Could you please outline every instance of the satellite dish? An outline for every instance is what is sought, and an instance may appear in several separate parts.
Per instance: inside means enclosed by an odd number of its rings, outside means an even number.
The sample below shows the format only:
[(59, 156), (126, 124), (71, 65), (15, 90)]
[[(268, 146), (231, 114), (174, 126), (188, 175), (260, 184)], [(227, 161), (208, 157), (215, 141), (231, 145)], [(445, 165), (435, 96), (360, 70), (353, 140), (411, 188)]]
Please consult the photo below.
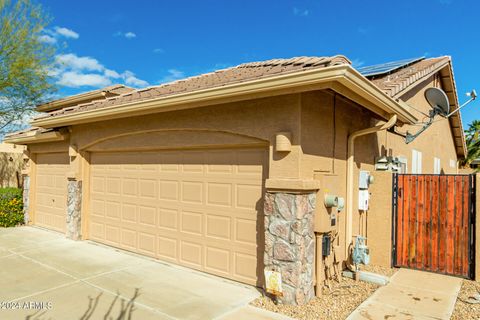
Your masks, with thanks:
[(425, 97), (428, 102), (432, 108), (433, 116), (438, 115), (445, 117), (449, 114), (450, 108), (447, 95), (444, 91), (438, 88), (433, 87), (429, 88), (425, 91)]
[(407, 144), (413, 141), (423, 132), (432, 125), (434, 118), (438, 115), (444, 117), (448, 117), (450, 109), (449, 106), (448, 98), (444, 91), (438, 88), (433, 87), (429, 88), (425, 91), (425, 98), (432, 108), (429, 112), (428, 121), (424, 122), (423, 126), (417, 133), (413, 134), (407, 133), (405, 139)]

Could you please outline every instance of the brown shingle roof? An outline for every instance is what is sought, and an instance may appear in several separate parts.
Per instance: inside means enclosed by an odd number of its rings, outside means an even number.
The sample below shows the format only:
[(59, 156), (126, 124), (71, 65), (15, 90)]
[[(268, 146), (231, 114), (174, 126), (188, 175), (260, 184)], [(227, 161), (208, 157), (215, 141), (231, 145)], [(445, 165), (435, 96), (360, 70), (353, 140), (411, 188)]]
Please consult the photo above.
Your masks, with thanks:
[(299, 57), (287, 59), (274, 59), (265, 61), (246, 63), (233, 67), (176, 81), (169, 83), (128, 92), (121, 95), (61, 109), (48, 113), (36, 118), (37, 119), (102, 108), (115, 105), (120, 105), (135, 101), (141, 101), (176, 94), (223, 86), (231, 84), (296, 72), (331, 66), (341, 64), (350, 64), (351, 62), (344, 56), (338, 55), (330, 57)]

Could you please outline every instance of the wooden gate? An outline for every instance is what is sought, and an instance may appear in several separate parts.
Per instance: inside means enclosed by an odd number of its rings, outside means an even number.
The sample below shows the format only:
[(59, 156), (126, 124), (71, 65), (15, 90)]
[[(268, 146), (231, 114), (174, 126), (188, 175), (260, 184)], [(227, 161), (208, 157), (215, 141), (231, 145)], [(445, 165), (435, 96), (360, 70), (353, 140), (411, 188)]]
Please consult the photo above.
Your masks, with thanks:
[(435, 175), (393, 174), (393, 266), (404, 267), (446, 274), (473, 279), (474, 266), (475, 220), (475, 175)]

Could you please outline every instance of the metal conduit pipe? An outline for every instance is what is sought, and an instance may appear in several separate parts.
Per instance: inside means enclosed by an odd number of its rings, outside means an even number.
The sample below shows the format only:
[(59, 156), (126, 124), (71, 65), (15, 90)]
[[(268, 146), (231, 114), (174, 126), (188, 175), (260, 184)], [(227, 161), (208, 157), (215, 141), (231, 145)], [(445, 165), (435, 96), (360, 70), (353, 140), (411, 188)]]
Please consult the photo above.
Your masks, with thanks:
[(352, 234), (353, 212), (354, 179), (354, 166), (355, 144), (355, 139), (362, 136), (381, 131), (386, 130), (392, 127), (396, 124), (397, 120), (397, 115), (392, 115), (388, 121), (382, 125), (378, 125), (374, 127), (364, 129), (351, 133), (348, 138), (347, 153), (347, 196), (346, 219), (345, 251), (345, 259), (348, 260), (349, 256), (349, 247), (352, 242)]

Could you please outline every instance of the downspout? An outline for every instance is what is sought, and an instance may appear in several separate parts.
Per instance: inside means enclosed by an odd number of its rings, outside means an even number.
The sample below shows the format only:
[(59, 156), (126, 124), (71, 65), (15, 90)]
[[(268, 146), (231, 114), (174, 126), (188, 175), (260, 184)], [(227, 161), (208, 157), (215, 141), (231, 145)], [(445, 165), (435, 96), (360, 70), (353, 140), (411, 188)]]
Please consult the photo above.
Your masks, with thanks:
[(348, 262), (349, 254), (349, 247), (352, 242), (352, 234), (353, 212), (354, 179), (354, 166), (355, 144), (355, 139), (362, 136), (381, 131), (386, 130), (392, 127), (396, 124), (397, 120), (397, 115), (392, 115), (388, 121), (382, 125), (378, 125), (374, 127), (364, 129), (354, 132), (348, 136), (347, 155), (348, 155), (347, 162), (347, 197), (346, 224), (345, 247), (345, 251), (346, 253), (345, 258)]

